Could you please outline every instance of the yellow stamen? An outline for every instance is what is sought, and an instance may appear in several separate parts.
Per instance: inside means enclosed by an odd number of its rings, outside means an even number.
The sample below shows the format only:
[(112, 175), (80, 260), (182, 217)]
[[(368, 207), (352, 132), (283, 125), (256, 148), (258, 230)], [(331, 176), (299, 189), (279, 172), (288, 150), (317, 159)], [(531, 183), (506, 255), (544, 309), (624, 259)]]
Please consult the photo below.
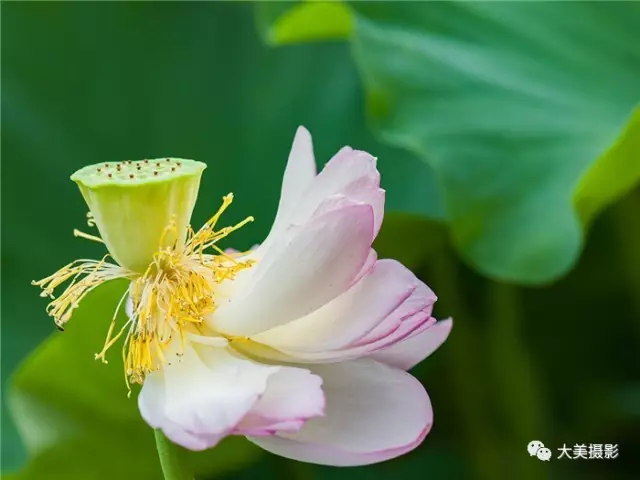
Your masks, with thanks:
[(95, 358), (96, 360), (100, 359), (103, 363), (107, 364), (108, 362), (105, 357), (107, 350), (114, 344), (116, 343), (123, 334), (128, 324), (128, 323), (124, 325), (116, 335), (112, 339), (112, 335), (116, 325), (117, 315), (120, 309), (123, 302), (126, 298), (128, 292), (125, 291), (120, 300), (113, 315), (103, 348), (99, 354), (95, 354)]
[[(126, 332), (122, 354), (127, 387), (130, 391), (130, 383), (142, 383), (146, 375), (160, 368), (169, 361), (168, 350), (181, 357), (188, 335), (199, 334), (207, 316), (216, 310), (216, 285), (226, 280), (231, 280), (241, 271), (252, 266), (254, 261), (240, 259), (226, 253), (215, 244), (249, 222), (253, 221), (253, 217), (248, 217), (236, 225), (215, 230), (215, 226), (222, 214), (232, 202), (233, 194), (224, 197), (220, 209), (196, 233), (189, 225), (184, 245), (165, 245), (166, 238), (178, 238), (177, 226), (173, 220), (165, 228), (159, 242), (159, 249), (148, 266), (142, 274), (106, 262), (109, 254), (100, 260), (77, 260), (67, 265), (49, 277), (32, 283), (42, 288), (42, 295), (53, 298), (46, 309), (60, 328), (69, 320), (73, 311), (89, 292), (104, 282), (118, 278), (131, 279), (130, 289), (120, 299), (111, 320), (102, 350), (94, 357), (107, 364), (106, 353)], [(132, 300), (132, 311), (130, 317), (116, 333), (118, 312), (128, 295)], [(72, 280), (60, 297), (53, 297), (53, 290), (67, 280)], [(75, 236), (102, 243), (99, 237), (74, 230)], [(204, 253), (211, 247), (217, 254)], [(89, 223), (93, 222), (93, 215), (88, 215)]]
[(241, 343), (245, 343), (250, 341), (250, 339), (249, 337), (241, 336), (227, 336), (227, 338), (230, 342)]
[(74, 236), (84, 238), (93, 241), (101, 243), (105, 243), (104, 242), (100, 237), (84, 233), (77, 229), (74, 229), (73, 232)]
[[(41, 296), (48, 296), (53, 299), (46, 308), (47, 313), (54, 318), (55, 323), (61, 330), (71, 316), (73, 311), (77, 308), (84, 297), (95, 288), (106, 281), (117, 278), (131, 278), (135, 274), (116, 265), (105, 262), (110, 255), (106, 254), (100, 261), (90, 260), (77, 260), (65, 266), (50, 276), (38, 281), (33, 281), (32, 284), (42, 288)], [(72, 280), (60, 297), (54, 298), (53, 293), (54, 289), (71, 278)]]

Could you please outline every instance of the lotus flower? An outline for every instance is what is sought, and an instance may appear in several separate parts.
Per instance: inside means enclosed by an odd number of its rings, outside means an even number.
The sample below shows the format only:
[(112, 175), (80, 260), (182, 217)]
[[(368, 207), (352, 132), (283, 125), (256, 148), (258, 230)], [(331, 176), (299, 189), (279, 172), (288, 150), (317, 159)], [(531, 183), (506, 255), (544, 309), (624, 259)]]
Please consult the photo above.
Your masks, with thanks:
[[(107, 279), (124, 277), (132, 281), (125, 302), (129, 321), (116, 333), (115, 316), (99, 359), (119, 337), (125, 335), (125, 365), (127, 381), (143, 383), (138, 399), (141, 415), (152, 428), (161, 429), (170, 440), (193, 451), (211, 448), (227, 435), (242, 435), (269, 452), (302, 461), (339, 466), (372, 464), (399, 456), (420, 445), (434, 423), (430, 400), (421, 383), (406, 372), (444, 343), (452, 326), (451, 319), (438, 322), (430, 315), (437, 296), (398, 261), (379, 259), (371, 247), (383, 221), (385, 192), (380, 187), (375, 158), (365, 152), (342, 148), (317, 175), (310, 133), (301, 126), (296, 133), (284, 176), (278, 212), (266, 241), (247, 252), (222, 251), (215, 243), (252, 219), (215, 231), (216, 222), (233, 197), (227, 196), (220, 211), (196, 233), (188, 225), (203, 164), (186, 160), (166, 159), (172, 170), (160, 162), (140, 178), (127, 177), (145, 163), (122, 164), (112, 185), (92, 167), (75, 175), (103, 238), (82, 234), (88, 238), (104, 241), (118, 265), (103, 261), (74, 264), (37, 283), (47, 294), (69, 277), (85, 274), (49, 307), (59, 326), (63, 326), (84, 294)], [(144, 228), (132, 226), (144, 211)]]

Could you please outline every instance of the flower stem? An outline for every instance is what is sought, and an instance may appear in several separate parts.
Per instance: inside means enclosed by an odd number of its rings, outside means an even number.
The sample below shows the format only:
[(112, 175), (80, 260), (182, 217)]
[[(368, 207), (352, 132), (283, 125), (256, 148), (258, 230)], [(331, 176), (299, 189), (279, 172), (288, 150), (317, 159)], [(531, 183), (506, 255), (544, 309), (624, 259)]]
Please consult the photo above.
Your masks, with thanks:
[(154, 430), (156, 445), (161, 466), (165, 480), (194, 480), (194, 476), (187, 472), (187, 471), (180, 459), (180, 452), (177, 446), (170, 441), (161, 431), (162, 430)]

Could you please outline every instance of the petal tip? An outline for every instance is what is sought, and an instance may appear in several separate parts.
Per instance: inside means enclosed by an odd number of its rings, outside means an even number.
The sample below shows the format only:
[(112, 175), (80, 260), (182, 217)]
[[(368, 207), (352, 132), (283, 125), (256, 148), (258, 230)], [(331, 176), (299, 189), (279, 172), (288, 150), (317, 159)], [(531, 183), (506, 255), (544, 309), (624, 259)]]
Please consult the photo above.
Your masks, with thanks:
[(296, 138), (300, 137), (304, 137), (306, 139), (311, 140), (312, 137), (310, 132), (307, 128), (302, 125), (299, 125), (296, 130), (295, 137)]

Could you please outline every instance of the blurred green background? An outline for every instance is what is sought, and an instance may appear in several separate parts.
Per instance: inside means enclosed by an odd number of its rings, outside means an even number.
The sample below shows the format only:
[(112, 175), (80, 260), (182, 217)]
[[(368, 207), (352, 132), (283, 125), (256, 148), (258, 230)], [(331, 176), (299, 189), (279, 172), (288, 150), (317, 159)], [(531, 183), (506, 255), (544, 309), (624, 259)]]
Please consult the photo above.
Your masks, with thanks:
[[(640, 116), (635, 109), (640, 97), (640, 3), (625, 3), (263, 2), (259, 3), (187, 2), (4, 2), (2, 10), (2, 474), (8, 479), (160, 479), (151, 430), (139, 418), (134, 399), (127, 400), (118, 365), (94, 363), (92, 356), (102, 343), (113, 303), (125, 285), (108, 284), (89, 297), (63, 335), (56, 332), (31, 281), (78, 257), (100, 257), (101, 247), (71, 236), (73, 228), (85, 228), (86, 206), (68, 176), (88, 163), (169, 156), (197, 159), (208, 163), (193, 223), (198, 224), (218, 208), (222, 195), (234, 191), (235, 201), (225, 218), (229, 223), (253, 214), (257, 221), (233, 235), (233, 247), (245, 248), (263, 239), (275, 214), (281, 177), (295, 128), (302, 123), (312, 132), (319, 167), (345, 144), (377, 155), (388, 200), (384, 227), (375, 245), (381, 256), (401, 259), (438, 293), (437, 316), (454, 316), (455, 328), (443, 347), (414, 371), (431, 393), (436, 423), (425, 443), (412, 454), (380, 465), (348, 469), (311, 466), (274, 457), (235, 437), (212, 451), (186, 455), (200, 478), (378, 479), (391, 477), (445, 479), (633, 479), (640, 475), (640, 359)], [(619, 445), (616, 460), (557, 460), (559, 446), (591, 443)], [(526, 444), (538, 439), (555, 452), (546, 464), (527, 454)]]

